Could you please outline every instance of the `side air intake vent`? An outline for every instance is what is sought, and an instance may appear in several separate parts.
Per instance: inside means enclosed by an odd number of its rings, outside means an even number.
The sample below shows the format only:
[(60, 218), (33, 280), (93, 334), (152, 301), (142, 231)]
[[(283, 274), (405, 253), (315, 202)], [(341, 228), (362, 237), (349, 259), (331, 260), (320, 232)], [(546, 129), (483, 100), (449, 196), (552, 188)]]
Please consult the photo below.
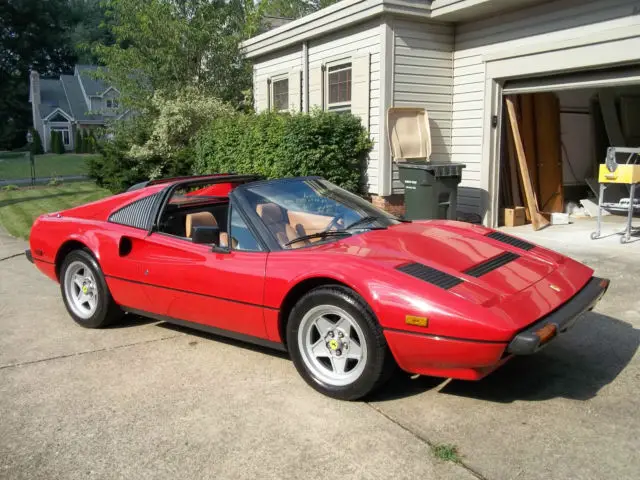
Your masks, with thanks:
[(151, 215), (157, 209), (157, 204), (161, 199), (161, 195), (155, 194), (134, 202), (118, 210), (110, 215), (109, 220), (110, 222), (146, 230), (150, 228), (152, 220)]
[(397, 267), (397, 270), (434, 285), (446, 290), (447, 290), (463, 282), (463, 280), (433, 268), (417, 263), (410, 263)]
[(466, 274), (475, 277), (480, 277), (509, 263), (515, 260), (521, 256), (511, 252), (505, 252), (495, 257), (477, 265), (465, 271)]
[(536, 246), (526, 241), (504, 234), (500, 232), (495, 231), (488, 234), (487, 233), (487, 237), (491, 238), (500, 242), (508, 244), (527, 251), (532, 249)]

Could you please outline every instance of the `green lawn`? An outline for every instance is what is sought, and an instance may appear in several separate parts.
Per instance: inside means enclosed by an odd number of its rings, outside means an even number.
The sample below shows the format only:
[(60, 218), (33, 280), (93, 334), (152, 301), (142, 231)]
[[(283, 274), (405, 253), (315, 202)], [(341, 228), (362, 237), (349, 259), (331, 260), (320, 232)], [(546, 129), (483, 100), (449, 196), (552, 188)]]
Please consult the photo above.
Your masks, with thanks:
[[(57, 177), (71, 175), (86, 175), (88, 170), (87, 163), (87, 159), (96, 156), (96, 154), (80, 154), (68, 153), (66, 154), (53, 154), (35, 155), (35, 160), (36, 178), (51, 177)], [(30, 178), (30, 167), (28, 154), (18, 154), (12, 152), (6, 154), (0, 155), (0, 180), (8, 180)]]
[(0, 187), (0, 224), (12, 235), (23, 238), (28, 238), (30, 229), (33, 222), (38, 216), (44, 213), (53, 212), (66, 209), (96, 200), (111, 194), (107, 191), (89, 182), (76, 182), (57, 186), (27, 187), (15, 190)]

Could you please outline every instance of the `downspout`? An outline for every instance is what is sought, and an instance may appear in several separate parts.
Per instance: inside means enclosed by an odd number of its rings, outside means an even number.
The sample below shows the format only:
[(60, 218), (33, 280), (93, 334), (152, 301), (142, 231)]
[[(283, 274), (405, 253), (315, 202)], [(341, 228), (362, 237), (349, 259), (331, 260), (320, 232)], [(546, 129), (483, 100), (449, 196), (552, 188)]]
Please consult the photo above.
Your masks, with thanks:
[(308, 46), (308, 42), (304, 41), (302, 44), (302, 64), (303, 86), (302, 91), (303, 99), (302, 104), (304, 113), (308, 113), (309, 109), (309, 67)]

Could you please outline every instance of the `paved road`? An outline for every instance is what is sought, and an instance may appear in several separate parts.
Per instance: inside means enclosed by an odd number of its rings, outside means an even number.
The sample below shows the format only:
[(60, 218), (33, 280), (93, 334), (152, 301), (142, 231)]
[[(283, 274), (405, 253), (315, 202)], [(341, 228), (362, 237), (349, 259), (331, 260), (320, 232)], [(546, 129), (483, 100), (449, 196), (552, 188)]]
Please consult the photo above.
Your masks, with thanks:
[[(546, 479), (550, 478), (633, 479), (640, 470), (640, 357), (640, 297), (634, 284), (640, 277), (640, 244), (623, 246), (605, 239), (596, 247), (571, 241), (576, 232), (559, 229), (532, 235), (540, 241), (588, 261), (601, 274), (613, 278), (611, 290), (596, 312), (589, 314), (567, 336), (534, 357), (517, 359), (481, 382), (443, 381), (398, 375), (382, 393), (365, 403), (344, 403), (322, 397), (303, 384), (286, 356), (136, 318), (108, 330), (95, 331), (78, 328), (68, 317), (59, 298), (58, 286), (42, 276), (19, 254), (25, 243), (0, 236), (0, 275), (0, 478), (50, 479), (57, 478), (294, 478)], [(430, 445), (449, 442), (458, 446), (463, 464), (456, 465), (435, 460)]]

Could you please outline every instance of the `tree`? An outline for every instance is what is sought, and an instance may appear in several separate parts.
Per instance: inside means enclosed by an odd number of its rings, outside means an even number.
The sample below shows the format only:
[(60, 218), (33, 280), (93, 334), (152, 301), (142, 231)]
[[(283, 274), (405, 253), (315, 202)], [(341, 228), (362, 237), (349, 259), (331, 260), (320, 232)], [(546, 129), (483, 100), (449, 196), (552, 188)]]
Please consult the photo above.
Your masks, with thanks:
[(109, 30), (115, 40), (113, 45), (95, 44), (94, 52), (106, 69), (100, 71), (99, 75), (119, 89), (122, 95), (121, 102), (138, 110), (149, 107), (154, 92), (159, 91), (168, 96), (175, 95), (183, 89), (190, 86), (226, 101), (239, 102), (243, 99), (243, 91), (251, 87), (251, 68), (240, 52), (239, 43), (257, 30), (260, 7), (254, 7), (252, 0), (107, 0), (105, 4)]
[(33, 69), (44, 75), (55, 75), (70, 69), (74, 59), (73, 49), (68, 45), (66, 35), (69, 25), (67, 6), (67, 0), (0, 0), (0, 148), (14, 148), (24, 145), (27, 130), (31, 125), (31, 113), (28, 101), (29, 71)]
[(263, 0), (264, 6), (264, 14), (274, 16), (293, 19), (299, 18), (331, 5), (340, 0)]
[(97, 64), (98, 60), (92, 50), (92, 46), (96, 44), (111, 45), (114, 40), (105, 17), (105, 8), (102, 0), (68, 0), (69, 22), (70, 25), (66, 34), (68, 44), (72, 47), (76, 55), (76, 62), (82, 64)]

